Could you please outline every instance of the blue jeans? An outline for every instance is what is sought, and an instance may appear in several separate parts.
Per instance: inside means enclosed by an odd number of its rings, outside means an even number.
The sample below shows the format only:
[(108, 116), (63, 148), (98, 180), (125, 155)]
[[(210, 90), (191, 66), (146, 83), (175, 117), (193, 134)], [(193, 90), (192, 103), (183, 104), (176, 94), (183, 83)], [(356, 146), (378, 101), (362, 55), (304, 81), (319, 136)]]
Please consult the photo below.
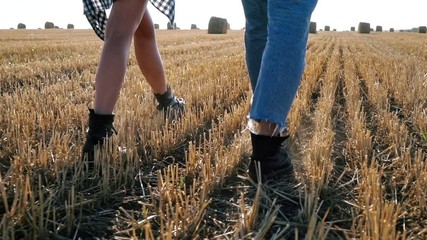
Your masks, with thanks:
[(246, 19), (245, 41), (246, 55), (246, 62), (252, 89), (254, 93), (249, 118), (258, 121), (266, 121), (277, 124), (280, 128), (286, 128), (286, 119), (297, 92), (305, 66), (306, 47), (308, 36), (308, 31), (311, 15), (317, 3), (317, 0), (242, 0), (243, 7)]

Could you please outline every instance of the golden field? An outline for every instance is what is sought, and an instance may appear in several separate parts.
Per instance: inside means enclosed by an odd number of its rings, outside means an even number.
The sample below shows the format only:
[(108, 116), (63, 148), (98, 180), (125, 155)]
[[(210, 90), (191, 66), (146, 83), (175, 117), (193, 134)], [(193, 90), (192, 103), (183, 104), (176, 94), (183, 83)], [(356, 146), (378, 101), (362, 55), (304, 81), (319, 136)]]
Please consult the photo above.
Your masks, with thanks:
[(80, 151), (85, 139), (88, 109), (93, 104), (95, 72), (103, 44), (91, 30), (0, 30), (0, 239), (303, 239), (427, 239), (427, 35), (415, 33), (373, 33), (364, 35), (353, 32), (320, 32), (309, 37), (306, 68), (294, 106), (287, 121), (291, 135), (288, 146), (292, 153), (296, 180), (268, 185), (251, 183), (247, 178), (246, 172), (250, 154), (249, 132), (245, 130), (251, 95), (244, 57), (244, 31), (230, 31), (224, 35), (208, 35), (204, 30), (158, 30), (157, 36), (168, 79), (176, 94), (188, 101), (185, 116), (177, 122), (165, 122), (156, 109), (154, 97), (137, 66), (135, 56), (131, 54), (125, 81), (115, 112), (115, 127), (118, 132), (100, 153), (93, 170), (80, 160)]

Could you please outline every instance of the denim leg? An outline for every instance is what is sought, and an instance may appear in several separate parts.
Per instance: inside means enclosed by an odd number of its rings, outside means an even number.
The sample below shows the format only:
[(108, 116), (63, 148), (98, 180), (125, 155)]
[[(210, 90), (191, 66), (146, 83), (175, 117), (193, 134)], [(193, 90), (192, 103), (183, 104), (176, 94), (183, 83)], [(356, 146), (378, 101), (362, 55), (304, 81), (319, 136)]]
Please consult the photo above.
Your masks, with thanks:
[(260, 69), (262, 57), (265, 47), (267, 40), (267, 27), (268, 23), (267, 12), (267, 0), (242, 0), (242, 4), (243, 6), (246, 19), (245, 34), (246, 62), (249, 76), (251, 83), (252, 90), (255, 91)]
[[(317, 3), (317, 0), (267, 0), (267, 14), (268, 19), (267, 30), (267, 41), (263, 53), (250, 50), (259, 48), (250, 45), (256, 45), (262, 48), (261, 41), (254, 41), (260, 38), (251, 36), (252, 28), (261, 28), (251, 24), (258, 16), (250, 13), (257, 11), (251, 8), (256, 6), (255, 2), (260, 3), (266, 2), (263, 0), (242, 0), (247, 20), (246, 37), (246, 45), (250, 46), (248, 55), (252, 59), (256, 59), (261, 56), (261, 62), (258, 77), (255, 86), (253, 101), (250, 114), (250, 118), (258, 121), (265, 120), (278, 124), (281, 127), (286, 127), (286, 119), (291, 107), (301, 80), (305, 65), (305, 58), (309, 24), (312, 13)], [(255, 64), (248, 64), (248, 71), (256, 75), (257, 69)]]

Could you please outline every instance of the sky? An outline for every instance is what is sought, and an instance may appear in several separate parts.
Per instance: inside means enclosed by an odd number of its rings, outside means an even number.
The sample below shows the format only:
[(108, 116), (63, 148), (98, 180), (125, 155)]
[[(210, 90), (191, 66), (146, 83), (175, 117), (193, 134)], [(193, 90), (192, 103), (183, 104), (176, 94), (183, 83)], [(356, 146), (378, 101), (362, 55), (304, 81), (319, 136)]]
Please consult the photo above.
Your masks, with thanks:
[[(382, 26), (384, 30), (391, 28), (398, 30), (427, 25), (427, 0), (319, 0), (310, 20), (316, 22), (319, 29), (327, 25), (339, 31), (349, 30), (354, 25), (357, 29), (358, 22), (369, 22), (371, 27)], [(17, 28), (18, 23), (24, 23), (28, 29), (44, 28), (44, 22), (49, 21), (62, 28), (66, 28), (67, 24), (74, 24), (76, 29), (89, 29), (90, 25), (83, 14), (83, 7), (82, 0), (0, 0), (0, 29)], [(175, 22), (180, 29), (190, 29), (191, 24), (196, 24), (199, 29), (207, 29), (210, 17), (214, 16), (228, 19), (231, 29), (243, 29), (245, 22), (241, 0), (176, 0), (176, 9)], [(168, 19), (149, 4), (148, 8), (153, 18), (154, 23), (159, 24), (161, 29), (166, 29)]]

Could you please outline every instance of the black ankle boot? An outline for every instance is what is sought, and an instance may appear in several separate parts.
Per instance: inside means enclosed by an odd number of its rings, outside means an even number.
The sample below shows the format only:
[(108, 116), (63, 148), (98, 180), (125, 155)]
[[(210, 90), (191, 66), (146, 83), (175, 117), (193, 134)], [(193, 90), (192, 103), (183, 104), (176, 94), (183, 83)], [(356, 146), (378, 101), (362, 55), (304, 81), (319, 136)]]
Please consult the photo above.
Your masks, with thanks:
[(157, 108), (158, 110), (163, 112), (165, 116), (165, 118), (174, 119), (181, 117), (184, 112), (186, 103), (184, 99), (180, 98), (178, 98), (173, 94), (171, 89), (170, 86), (167, 86), (167, 90), (165, 93), (161, 94), (154, 94), (156, 99), (158, 103)]
[(281, 177), (285, 177), (288, 175), (293, 174), (293, 168), (290, 157), (288, 153), (282, 144), (288, 137), (273, 137), (261, 135), (258, 135), (251, 133), (252, 150), (252, 154), (250, 163), (249, 168), (249, 175), (254, 181), (258, 182), (257, 174), (256, 170), (256, 166), (260, 165), (261, 180), (264, 182), (270, 180), (280, 179)]
[(83, 154), (82, 158), (89, 162), (93, 163), (94, 159), (94, 150), (96, 145), (102, 146), (105, 140), (109, 138), (116, 131), (113, 126), (114, 119), (114, 115), (100, 115), (95, 113), (93, 109), (89, 109), (89, 129), (86, 135), (86, 141), (83, 147)]

